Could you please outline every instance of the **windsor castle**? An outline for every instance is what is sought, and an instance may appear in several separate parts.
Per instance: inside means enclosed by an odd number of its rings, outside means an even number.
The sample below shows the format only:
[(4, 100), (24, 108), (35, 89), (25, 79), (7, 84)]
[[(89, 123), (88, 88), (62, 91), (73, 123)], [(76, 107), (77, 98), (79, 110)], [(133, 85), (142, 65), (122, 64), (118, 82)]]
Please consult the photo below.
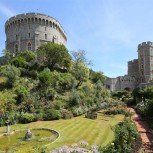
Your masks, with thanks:
[(24, 14), (20, 14), (13, 17), (12, 17), (6, 21), (5, 25), (6, 41), (6, 49), (13, 53), (15, 57), (15, 55), (25, 50), (27, 50), (36, 51), (39, 46), (44, 43), (52, 42), (54, 43), (66, 45), (67, 37), (65, 32), (63, 28), (59, 22), (57, 20), (50, 16), (44, 14), (36, 13), (26, 13)]
[[(54, 43), (66, 45), (67, 39), (66, 33), (65, 32), (62, 26), (57, 20), (50, 16), (44, 14), (36, 13), (26, 13), (24, 14), (20, 14), (13, 17), (12, 17), (6, 21), (5, 25), (6, 41), (6, 49), (12, 52), (15, 57), (18, 53), (19, 53), (25, 50), (30, 50), (34, 52), (36, 51), (39, 46), (44, 43), (52, 42)], [(124, 76), (120, 76), (116, 78), (108, 78), (105, 80), (105, 84), (107, 88), (111, 90), (111, 91), (122, 90), (126, 88), (133, 89), (137, 87), (143, 88), (147, 86), (153, 85), (153, 42), (144, 42), (138, 45), (138, 58), (128, 62), (128, 74)]]
[(122, 90), (128, 88), (131, 90), (137, 87), (143, 88), (153, 85), (153, 42), (147, 41), (149, 42), (144, 42), (138, 45), (138, 58), (128, 62), (128, 74), (124, 76), (120, 76), (116, 78), (107, 78), (105, 81), (105, 83), (106, 87), (112, 91)]

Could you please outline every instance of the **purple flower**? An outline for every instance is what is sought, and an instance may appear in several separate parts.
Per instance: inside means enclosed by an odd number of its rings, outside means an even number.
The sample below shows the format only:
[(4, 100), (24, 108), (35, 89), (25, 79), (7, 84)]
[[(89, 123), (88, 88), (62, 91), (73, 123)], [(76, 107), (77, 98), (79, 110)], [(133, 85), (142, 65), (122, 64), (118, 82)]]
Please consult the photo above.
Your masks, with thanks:
[(84, 147), (88, 145), (88, 143), (87, 142), (82, 140), (82, 141), (79, 142), (81, 146), (85, 146)]
[(78, 145), (75, 143), (71, 145), (73, 148), (77, 147)]

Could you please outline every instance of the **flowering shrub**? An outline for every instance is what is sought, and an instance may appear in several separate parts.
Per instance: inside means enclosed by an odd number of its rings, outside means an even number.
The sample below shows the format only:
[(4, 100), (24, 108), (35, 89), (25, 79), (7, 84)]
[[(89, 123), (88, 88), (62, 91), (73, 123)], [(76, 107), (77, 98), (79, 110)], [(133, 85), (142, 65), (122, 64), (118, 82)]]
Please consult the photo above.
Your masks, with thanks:
[(134, 143), (136, 138), (137, 138), (138, 134), (137, 130), (134, 124), (130, 121), (124, 121), (126, 122), (122, 122), (115, 126), (115, 128), (113, 130), (115, 134), (115, 139), (112, 143), (105, 147), (100, 147), (100, 149), (99, 149), (101, 153), (131, 153), (132, 149)]
[[(89, 145), (85, 140), (84, 142), (83, 140), (78, 143), (80, 144), (75, 143), (70, 146), (72, 147), (64, 146), (63, 146), (52, 151), (49, 153), (86, 153), (84, 152), (93, 153), (100, 153), (98, 150), (98, 146), (94, 145), (96, 146), (89, 146)], [(87, 145), (88, 147), (90, 149), (87, 149)]]
[(137, 112), (142, 116), (147, 117), (145, 116), (149, 117), (147, 116), (152, 117), (153, 117), (153, 100), (152, 100), (147, 99), (137, 104), (136, 107)]

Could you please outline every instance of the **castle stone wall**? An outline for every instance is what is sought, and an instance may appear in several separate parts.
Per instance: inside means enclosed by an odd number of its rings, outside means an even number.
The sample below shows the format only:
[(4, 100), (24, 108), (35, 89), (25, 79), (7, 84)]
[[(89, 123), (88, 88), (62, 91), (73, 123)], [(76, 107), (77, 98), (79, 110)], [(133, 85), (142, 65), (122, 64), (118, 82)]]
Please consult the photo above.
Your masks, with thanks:
[(57, 20), (53, 18), (53, 17), (38, 13), (25, 13), (27, 14), (22, 14), (12, 17), (8, 20), (7, 20), (5, 24), (6, 42), (6, 49), (9, 50), (15, 54), (16, 54), (25, 50), (30, 50), (35, 51), (41, 44), (49, 42), (66, 45), (67, 39), (66, 33), (65, 32), (63, 28)]
[(138, 77), (139, 75), (139, 70), (138, 59), (134, 59), (134, 60), (128, 62), (128, 75)]
[(152, 79), (153, 81), (153, 43), (151, 42), (144, 42), (138, 45), (138, 57), (139, 71), (140, 77), (139, 75), (140, 79), (140, 83), (149, 83)]
[(106, 87), (107, 88), (111, 90), (112, 91), (124, 90), (126, 88), (130, 88), (128, 89), (133, 90), (135, 88), (136, 84), (136, 78), (133, 76), (126, 75), (124, 76), (120, 76), (116, 78), (107, 78), (104, 83)]
[(136, 87), (144, 88), (153, 85), (153, 42), (147, 41), (149, 42), (144, 42), (138, 45), (138, 58), (128, 62), (128, 75), (123, 76), (115, 78), (107, 78), (105, 81), (105, 83), (106, 87), (110, 89), (111, 91), (122, 90), (126, 88), (134, 89)]

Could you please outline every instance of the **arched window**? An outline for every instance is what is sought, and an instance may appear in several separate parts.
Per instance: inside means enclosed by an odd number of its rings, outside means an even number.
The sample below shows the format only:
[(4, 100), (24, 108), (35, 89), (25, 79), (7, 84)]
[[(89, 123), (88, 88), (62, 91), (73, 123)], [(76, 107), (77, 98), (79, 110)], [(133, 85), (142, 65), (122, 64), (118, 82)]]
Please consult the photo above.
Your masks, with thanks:
[(16, 41), (18, 41), (18, 35), (16, 35)]
[(47, 34), (45, 34), (45, 39), (47, 39)]
[(28, 43), (28, 49), (29, 51), (32, 50), (32, 46), (31, 43)]
[(41, 24), (41, 18), (39, 18), (39, 24)]
[(52, 22), (50, 20), (50, 25), (52, 28)]
[(38, 21), (38, 19), (36, 17), (35, 20), (36, 24)]
[(46, 26), (48, 26), (48, 20), (46, 20)]
[(45, 25), (45, 19), (43, 19), (42, 22), (43, 25)]
[(18, 53), (19, 50), (18, 45), (17, 43), (15, 46), (15, 54)]
[(31, 36), (30, 32), (29, 34), (28, 32), (28, 38), (32, 37)]

